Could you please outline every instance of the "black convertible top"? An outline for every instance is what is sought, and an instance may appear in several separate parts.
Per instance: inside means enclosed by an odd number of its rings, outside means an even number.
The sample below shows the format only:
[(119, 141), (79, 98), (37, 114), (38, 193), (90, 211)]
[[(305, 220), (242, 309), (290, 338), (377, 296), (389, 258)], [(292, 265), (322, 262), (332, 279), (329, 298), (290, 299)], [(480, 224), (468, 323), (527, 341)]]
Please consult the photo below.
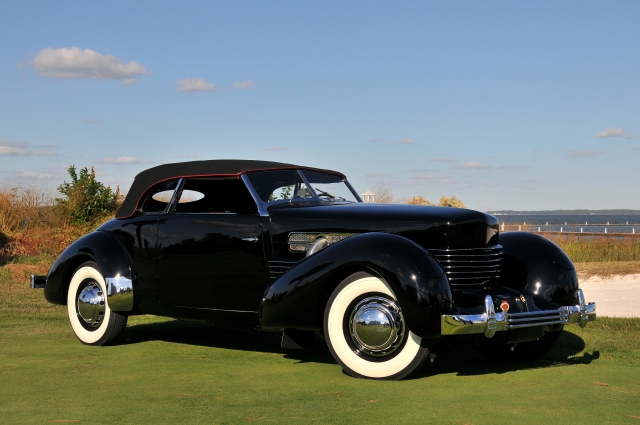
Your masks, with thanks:
[(238, 176), (246, 172), (283, 169), (304, 169), (325, 172), (345, 177), (342, 173), (333, 171), (276, 162), (251, 160), (205, 160), (166, 164), (157, 166), (143, 171), (137, 175), (123, 203), (116, 214), (116, 218), (125, 218), (133, 215), (141, 198), (147, 190), (156, 183), (176, 178), (200, 176)]

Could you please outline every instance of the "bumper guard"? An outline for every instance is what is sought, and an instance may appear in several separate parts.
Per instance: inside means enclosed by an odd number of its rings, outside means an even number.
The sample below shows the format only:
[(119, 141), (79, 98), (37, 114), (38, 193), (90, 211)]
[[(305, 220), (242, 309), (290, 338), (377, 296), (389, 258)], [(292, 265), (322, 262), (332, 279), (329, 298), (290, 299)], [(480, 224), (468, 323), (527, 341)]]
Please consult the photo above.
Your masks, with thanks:
[(493, 301), (490, 295), (485, 296), (485, 313), (468, 315), (442, 315), (441, 320), (441, 335), (460, 335), (484, 333), (487, 338), (493, 337), (496, 332), (512, 329), (549, 325), (576, 323), (581, 327), (585, 327), (588, 322), (596, 320), (596, 305), (592, 302), (587, 304), (582, 290), (578, 288), (578, 296), (579, 304), (574, 306), (565, 306), (555, 310), (546, 310), (516, 313), (495, 312)]

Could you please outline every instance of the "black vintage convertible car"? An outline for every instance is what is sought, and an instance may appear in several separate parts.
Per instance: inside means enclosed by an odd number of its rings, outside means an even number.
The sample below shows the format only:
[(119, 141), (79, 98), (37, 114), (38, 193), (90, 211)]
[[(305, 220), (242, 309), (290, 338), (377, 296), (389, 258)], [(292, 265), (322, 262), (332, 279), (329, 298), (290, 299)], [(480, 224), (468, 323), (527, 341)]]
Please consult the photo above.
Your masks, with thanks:
[(553, 243), (535, 235), (518, 232), (499, 233), (498, 221), (492, 216), (467, 209), (363, 203), (343, 174), (333, 171), (273, 162), (232, 160), (211, 160), (161, 165), (139, 173), (115, 218), (70, 245), (53, 264), (47, 276), (32, 276), (31, 287), (43, 289), (48, 302), (67, 306), (72, 329), (81, 342), (92, 345), (110, 344), (123, 330), (130, 315), (147, 314), (208, 321), (237, 329), (281, 332), (284, 348), (304, 348), (317, 333), (323, 336), (335, 360), (352, 376), (385, 379), (400, 379), (415, 371), (444, 340), (473, 344), (489, 356), (529, 360), (543, 355), (555, 344), (565, 324), (576, 323), (583, 326), (596, 318), (595, 304), (585, 302), (572, 261)]

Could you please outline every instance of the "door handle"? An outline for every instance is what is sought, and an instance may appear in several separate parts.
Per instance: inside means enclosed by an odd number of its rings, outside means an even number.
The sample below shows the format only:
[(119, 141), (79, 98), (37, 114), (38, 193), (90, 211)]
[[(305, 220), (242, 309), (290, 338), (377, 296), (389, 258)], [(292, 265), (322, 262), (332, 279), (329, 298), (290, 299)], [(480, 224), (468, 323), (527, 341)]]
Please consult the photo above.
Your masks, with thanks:
[(258, 238), (256, 237), (250, 237), (246, 238), (242, 238), (243, 241), (251, 242), (255, 243), (258, 242)]

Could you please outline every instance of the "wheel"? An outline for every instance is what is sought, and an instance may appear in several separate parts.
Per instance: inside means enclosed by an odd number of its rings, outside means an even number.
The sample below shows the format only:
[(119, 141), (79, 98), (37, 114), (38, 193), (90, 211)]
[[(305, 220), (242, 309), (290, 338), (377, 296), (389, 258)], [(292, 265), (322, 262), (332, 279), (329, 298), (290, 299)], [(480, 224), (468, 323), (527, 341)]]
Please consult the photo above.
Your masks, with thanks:
[(533, 361), (542, 357), (550, 351), (557, 342), (562, 334), (562, 330), (558, 331), (548, 332), (535, 341), (522, 342), (514, 345), (504, 344), (487, 344), (479, 348), (482, 354), (489, 359), (494, 359), (516, 361)]
[(421, 338), (411, 332), (407, 327), (400, 308), (390, 287), (381, 279), (359, 271), (343, 281), (333, 292), (326, 307), (324, 317), (324, 334), (330, 351), (335, 359), (349, 375), (356, 377), (379, 379), (403, 379), (420, 368), (428, 354), (428, 348), (423, 346)]
[(79, 340), (83, 343), (89, 345), (106, 345), (115, 339), (125, 328), (128, 317), (111, 311), (106, 298), (107, 290), (105, 281), (96, 263), (90, 261), (82, 264), (75, 271), (71, 279), (67, 296), (67, 304), (69, 317), (72, 329)]

